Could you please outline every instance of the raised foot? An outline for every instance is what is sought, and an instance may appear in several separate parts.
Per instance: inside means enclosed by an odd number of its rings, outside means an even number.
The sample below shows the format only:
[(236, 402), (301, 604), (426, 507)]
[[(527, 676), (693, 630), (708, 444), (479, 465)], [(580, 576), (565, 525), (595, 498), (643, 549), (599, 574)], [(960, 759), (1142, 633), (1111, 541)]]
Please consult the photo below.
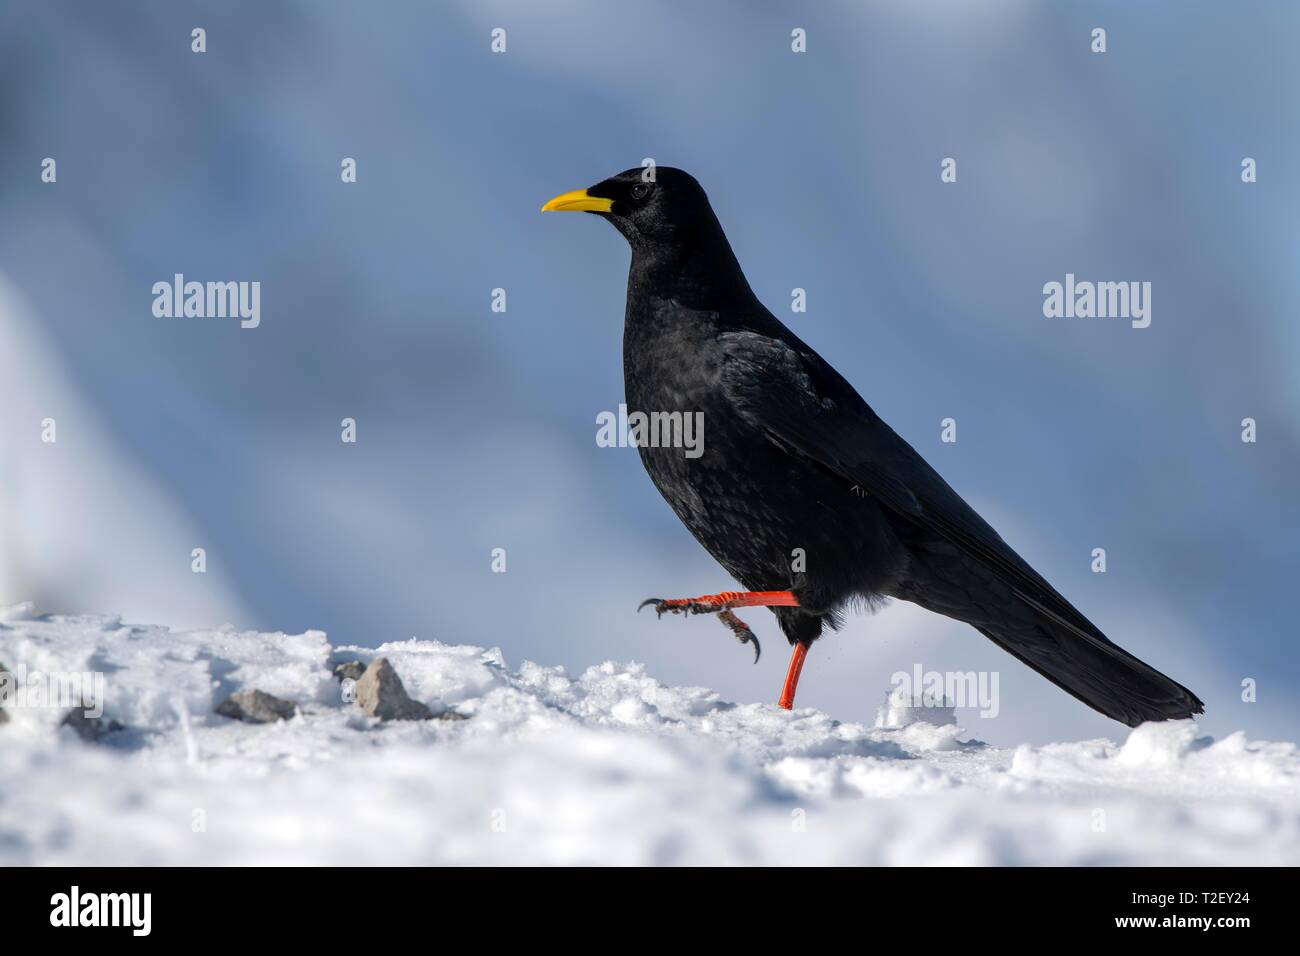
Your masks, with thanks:
[(774, 607), (789, 607), (798, 606), (798, 601), (791, 591), (757, 591), (753, 592), (726, 592), (685, 599), (670, 599), (652, 598), (642, 602), (638, 610), (650, 605), (654, 606), (659, 616), (666, 612), (695, 614), (714, 613), (741, 607), (763, 606)]
[(726, 606), (719, 603), (712, 603), (705, 598), (685, 599), (672, 599), (652, 598), (644, 600), (637, 608), (638, 612), (647, 606), (653, 606), (657, 616), (661, 617), (665, 612), (679, 614), (693, 614), (716, 613), (722, 610), (726, 610)]
[(638, 607), (638, 611), (652, 605), (660, 618), (664, 612), (682, 614), (717, 614), (719, 620), (730, 630), (740, 643), (753, 645), (755, 653), (754, 662), (758, 662), (761, 656), (761, 646), (754, 632), (732, 612), (732, 608), (746, 606), (792, 606), (797, 602), (789, 592), (723, 592), (719, 594), (686, 599), (671, 599), (653, 598), (643, 601)]

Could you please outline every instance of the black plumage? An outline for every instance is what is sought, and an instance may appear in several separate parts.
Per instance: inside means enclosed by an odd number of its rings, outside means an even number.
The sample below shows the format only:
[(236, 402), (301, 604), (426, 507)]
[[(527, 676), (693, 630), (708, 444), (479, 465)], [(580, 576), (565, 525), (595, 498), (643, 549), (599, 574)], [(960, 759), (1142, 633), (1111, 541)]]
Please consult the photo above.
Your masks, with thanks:
[[(914, 449), (881, 420), (843, 377), (762, 305), (752, 291), (701, 186), (684, 171), (659, 166), (651, 183), (640, 169), (629, 170), (588, 189), (557, 198), (545, 208), (587, 210), (608, 219), (632, 246), (624, 334), (625, 398), (630, 410), (704, 413), (704, 454), (690, 459), (681, 448), (639, 447), (641, 459), (656, 487), (689, 530), (726, 570), (750, 591), (790, 590), (799, 606), (772, 608), (788, 640), (809, 645), (853, 602), (902, 599), (970, 624), (999, 646), (1089, 706), (1125, 724), (1188, 717), (1204, 709), (1194, 694), (1114, 644), (1011, 549)], [(793, 571), (795, 548), (806, 554), (806, 569)]]

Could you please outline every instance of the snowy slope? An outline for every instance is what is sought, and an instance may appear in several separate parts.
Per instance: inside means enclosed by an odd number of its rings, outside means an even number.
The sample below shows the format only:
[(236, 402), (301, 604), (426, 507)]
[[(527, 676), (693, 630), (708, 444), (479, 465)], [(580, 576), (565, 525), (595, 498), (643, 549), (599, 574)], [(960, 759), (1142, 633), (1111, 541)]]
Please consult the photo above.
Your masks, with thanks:
[[(33, 598), (41, 606), (94, 610), (109, 603), (125, 613), (180, 625), (243, 617), (243, 609), (215, 556), (205, 574), (191, 573), (192, 549), (213, 545), (188, 517), (183, 506), (161, 484), (120, 449), (101, 412), (82, 397), (48, 339), (41, 318), (0, 273), (0, 377), (4, 412), (0, 423), (0, 603)], [(52, 441), (42, 440), (50, 426)]]
[[(665, 687), (634, 664), (600, 663), (577, 677), (526, 661), (513, 671), (496, 650), (412, 640), (375, 649), (332, 647), (320, 631), (296, 635), (133, 627), (108, 617), (38, 617), (24, 604), (0, 611), (0, 661), (35, 687), (51, 671), (104, 673), (106, 720), (126, 728), (90, 744), (59, 723), (63, 709), (10, 701), (0, 732), (0, 864), (320, 863), (905, 864), (1300, 863), (1300, 757), (1294, 744), (1199, 738), (1190, 723), (1139, 727), (1121, 743), (1099, 740), (999, 750), (966, 739), (947, 712), (884, 707), (877, 728), (841, 722), (811, 709), (785, 713), (768, 703), (729, 704), (703, 688)], [(380, 723), (344, 703), (330, 663), (384, 655), (392, 662), (413, 698), (470, 719)], [(256, 726), (217, 716), (213, 708), (231, 692), (252, 687), (293, 700), (300, 710), (290, 721)]]

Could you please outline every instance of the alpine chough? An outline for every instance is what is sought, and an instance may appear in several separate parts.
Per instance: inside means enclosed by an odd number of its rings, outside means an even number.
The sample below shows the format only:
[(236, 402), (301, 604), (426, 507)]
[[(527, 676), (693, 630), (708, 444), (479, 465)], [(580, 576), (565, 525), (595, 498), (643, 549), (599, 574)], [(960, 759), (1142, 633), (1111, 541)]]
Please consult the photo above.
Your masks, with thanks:
[(703, 190), (692, 175), (660, 166), (652, 177), (640, 167), (548, 201), (542, 209), (590, 212), (609, 221), (632, 246), (624, 329), (624, 370), (627, 407), (651, 415), (702, 415), (707, 428), (702, 454), (690, 456), (670, 442), (637, 441), (639, 455), (654, 484), (689, 531), (746, 591), (647, 602), (661, 613), (716, 613), (742, 641), (757, 641), (732, 610), (756, 605), (770, 608), (794, 650), (779, 705), (790, 709), (808, 648), (854, 602), (899, 598), (971, 625), (1006, 651), (1093, 709), (1126, 724), (1190, 717), (1204, 709), (1196, 695), (1113, 643), (1011, 548), (914, 449), (881, 420), (843, 377), (769, 311), (752, 291)]

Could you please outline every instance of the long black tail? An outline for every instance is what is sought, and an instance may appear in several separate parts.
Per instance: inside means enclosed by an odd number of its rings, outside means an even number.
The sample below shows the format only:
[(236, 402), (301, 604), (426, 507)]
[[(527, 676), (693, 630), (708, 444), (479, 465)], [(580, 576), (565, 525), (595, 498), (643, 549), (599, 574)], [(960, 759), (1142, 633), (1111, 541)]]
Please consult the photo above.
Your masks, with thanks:
[(914, 551), (909, 582), (894, 595), (971, 625), (990, 640), (1082, 702), (1109, 717), (1132, 727), (1147, 721), (1187, 718), (1203, 712), (1203, 704), (1192, 692), (1107, 639), (1098, 628), (1043, 581), (1037, 595), (1015, 590), (992, 568), (948, 546), (940, 545)]
[(1189, 690), (1103, 637), (1080, 636), (1078, 632), (1025, 608), (1025, 618), (991, 624), (986, 621), (974, 626), (989, 639), (1070, 694), (1099, 712), (1132, 727), (1143, 722), (1187, 718), (1203, 712), (1203, 703)]

